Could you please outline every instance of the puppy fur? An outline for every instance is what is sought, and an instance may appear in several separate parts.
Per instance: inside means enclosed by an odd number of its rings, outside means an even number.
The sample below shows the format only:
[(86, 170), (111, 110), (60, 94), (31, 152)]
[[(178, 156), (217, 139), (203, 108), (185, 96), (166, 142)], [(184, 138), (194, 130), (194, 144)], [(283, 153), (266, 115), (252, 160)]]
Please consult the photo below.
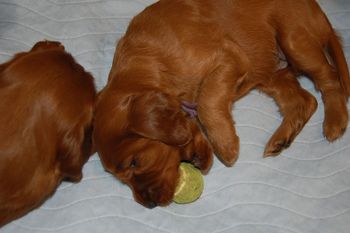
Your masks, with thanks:
[[(195, 125), (196, 132), (202, 128), (218, 158), (227, 166), (232, 166), (237, 159), (239, 151), (239, 138), (236, 133), (231, 112), (233, 103), (254, 88), (258, 89), (274, 98), (280, 109), (283, 119), (282, 123), (267, 143), (264, 156), (275, 156), (290, 145), (317, 108), (317, 100), (299, 85), (296, 75), (305, 74), (310, 78), (321, 93), (325, 108), (325, 117), (323, 125), (324, 136), (331, 142), (343, 135), (348, 123), (348, 114), (346, 103), (350, 93), (350, 82), (348, 69), (339, 39), (325, 15), (315, 0), (160, 0), (143, 11), (132, 20), (123, 38), (119, 41), (106, 87), (101, 91), (96, 108), (95, 132), (94, 136), (98, 151), (106, 169), (133, 188), (135, 199), (146, 206), (169, 203), (177, 175), (175, 171), (181, 161), (181, 149), (193, 141), (193, 131), (190, 126), (195, 123), (181, 111), (181, 101), (198, 103), (198, 120), (199, 126)], [(194, 155), (202, 161), (208, 160), (209, 152), (198, 153), (194, 145)], [(148, 188), (160, 183), (168, 183), (169, 189), (159, 189)], [(281, 52), (288, 62), (287, 66), (280, 68)], [(147, 165), (133, 161), (130, 157), (147, 160)], [(148, 149), (138, 153), (141, 144), (148, 144)], [(164, 157), (168, 165), (161, 165), (156, 161)], [(204, 165), (198, 164), (200, 168), (208, 169), (208, 163), (204, 161)], [(157, 190), (156, 198), (141, 193), (153, 193)], [(144, 167), (152, 176), (145, 175)], [(164, 192), (167, 197), (159, 198)], [(203, 145), (206, 139), (201, 135)], [(180, 155), (174, 156), (175, 151)]]
[(64, 179), (76, 182), (82, 178), (82, 166), (87, 160), (91, 152), (93, 107), (96, 93), (92, 76), (76, 63), (71, 55), (67, 53), (59, 42), (42, 41), (35, 44), (30, 51), (17, 54), (9, 61), (0, 65), (0, 226), (5, 224), (25, 214), (32, 209), (38, 206), (53, 193), (58, 184)]

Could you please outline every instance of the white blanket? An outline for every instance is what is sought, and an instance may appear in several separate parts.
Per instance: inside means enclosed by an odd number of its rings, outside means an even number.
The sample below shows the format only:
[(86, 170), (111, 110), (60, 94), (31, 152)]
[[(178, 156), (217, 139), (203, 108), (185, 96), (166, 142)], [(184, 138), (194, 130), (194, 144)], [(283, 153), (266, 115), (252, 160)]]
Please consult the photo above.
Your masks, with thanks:
[[(176, 233), (203, 232), (266, 233), (350, 233), (350, 130), (339, 140), (331, 144), (326, 141), (322, 134), (323, 105), (319, 94), (315, 92), (312, 83), (301, 78), (302, 85), (317, 96), (319, 106), (317, 111), (289, 149), (276, 158), (262, 159), (264, 146), (281, 121), (276, 104), (269, 98), (254, 91), (235, 105), (233, 112), (241, 142), (240, 158), (232, 168), (225, 167), (216, 159), (212, 170), (205, 178), (205, 189), (201, 198), (193, 204), (183, 205), (173, 204), (167, 207), (160, 207), (150, 210), (136, 203), (133, 199), (130, 189), (104, 171), (97, 155), (93, 156), (84, 167), (84, 178), (79, 184), (62, 183), (54, 195), (39, 208), (0, 229), (0, 233), (63, 232), (81, 233), (92, 232), (172, 232)], [(69, 52), (89, 71), (94, 75), (98, 89), (104, 87), (110, 69), (116, 42), (123, 34), (131, 18), (155, 0), (0, 0), (0, 63), (6, 61), (15, 53), (29, 49), (36, 41), (45, 39), (62, 41)], [(344, 40), (344, 48), (349, 62), (350, 56), (350, 0), (319, 0), (321, 5)]]

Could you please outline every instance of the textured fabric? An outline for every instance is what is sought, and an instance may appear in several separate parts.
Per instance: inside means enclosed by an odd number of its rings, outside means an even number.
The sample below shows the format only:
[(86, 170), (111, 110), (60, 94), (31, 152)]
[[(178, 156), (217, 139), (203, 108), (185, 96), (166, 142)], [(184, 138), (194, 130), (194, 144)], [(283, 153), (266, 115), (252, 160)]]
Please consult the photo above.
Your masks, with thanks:
[[(301, 78), (302, 85), (317, 96), (319, 104), (317, 111), (289, 149), (276, 158), (262, 159), (264, 147), (273, 132), (281, 122), (277, 107), (272, 99), (254, 91), (236, 104), (233, 111), (241, 143), (240, 158), (232, 168), (226, 168), (217, 159), (210, 173), (205, 178), (205, 189), (201, 198), (193, 204), (183, 205), (174, 204), (149, 210), (133, 201), (131, 190), (104, 171), (97, 155), (93, 156), (84, 167), (84, 179), (78, 184), (62, 183), (54, 195), (39, 208), (0, 229), (0, 233), (60, 232), (64, 233), (111, 232), (185, 232), (280, 233), (348, 233), (350, 228), (350, 130), (339, 140), (331, 144), (326, 141), (322, 134), (323, 106), (320, 96), (315, 90), (311, 82)], [(133, 0), (0, 0), (0, 63), (8, 60), (14, 53), (29, 49), (36, 41), (45, 39), (62, 41), (69, 52), (89, 71), (94, 75), (99, 90), (105, 85), (112, 61), (116, 41), (122, 36), (131, 18), (154, 1)], [(320, 0), (321, 5), (344, 40), (344, 49), (350, 62), (350, 0)]]

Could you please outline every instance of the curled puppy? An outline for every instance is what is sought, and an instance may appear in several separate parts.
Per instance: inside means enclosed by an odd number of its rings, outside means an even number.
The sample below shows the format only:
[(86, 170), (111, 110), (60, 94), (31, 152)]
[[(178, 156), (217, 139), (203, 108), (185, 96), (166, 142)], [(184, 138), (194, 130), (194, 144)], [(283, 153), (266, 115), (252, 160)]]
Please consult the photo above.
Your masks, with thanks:
[[(158, 142), (152, 144), (152, 151), (156, 151), (165, 146), (182, 147), (191, 141), (188, 119), (182, 115), (180, 103), (184, 101), (197, 103), (198, 117), (201, 127), (207, 136), (216, 155), (226, 166), (232, 166), (239, 156), (239, 138), (236, 133), (231, 113), (233, 103), (254, 88), (261, 90), (274, 98), (277, 103), (284, 118), (280, 126), (272, 136), (265, 149), (265, 156), (277, 155), (290, 145), (317, 108), (316, 99), (300, 86), (296, 78), (301, 73), (309, 76), (322, 95), (325, 107), (324, 134), (328, 140), (332, 141), (342, 136), (348, 124), (348, 115), (346, 102), (350, 94), (350, 82), (348, 69), (339, 39), (316, 1), (294, 0), (161, 0), (147, 8), (132, 20), (126, 33), (118, 44), (107, 85), (102, 91), (96, 110), (96, 132), (95, 137), (98, 151), (107, 168), (118, 168), (118, 160), (126, 155), (118, 150), (118, 145), (131, 136)], [(285, 56), (289, 66), (283, 68), (279, 68), (281, 51)], [(128, 147), (137, 147), (138, 141), (128, 140)], [(136, 190), (146, 182), (147, 179), (131, 186)], [(163, 168), (157, 174), (166, 173)], [(119, 174), (113, 169), (113, 173), (119, 178)], [(326, 53), (331, 58), (329, 63)]]
[(92, 151), (92, 126), (93, 110), (96, 92), (92, 76), (83, 69), (64, 48), (59, 42), (43, 41), (35, 44), (30, 51), (17, 54), (9, 61), (0, 65), (0, 226), (25, 214), (32, 209), (38, 206), (50, 196), (63, 179), (67, 179), (76, 182), (82, 178), (82, 167), (89, 157)]

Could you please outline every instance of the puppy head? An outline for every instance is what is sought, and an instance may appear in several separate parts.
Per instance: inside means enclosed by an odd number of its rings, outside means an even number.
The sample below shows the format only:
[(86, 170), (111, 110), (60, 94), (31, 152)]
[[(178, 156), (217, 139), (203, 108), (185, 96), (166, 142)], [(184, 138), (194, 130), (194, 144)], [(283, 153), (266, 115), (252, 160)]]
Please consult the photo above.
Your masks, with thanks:
[[(150, 208), (158, 205), (163, 206), (169, 204), (172, 200), (177, 182), (179, 177), (178, 168), (181, 161), (185, 161), (192, 162), (204, 171), (208, 170), (211, 164), (212, 158), (212, 151), (207, 141), (203, 136), (195, 122), (186, 115), (181, 109), (181, 104), (176, 100), (165, 94), (156, 92), (148, 92), (144, 94), (125, 97), (116, 108), (122, 111), (107, 111), (101, 112), (101, 108), (97, 105), (94, 133), (94, 137), (97, 149), (105, 168), (123, 182), (130, 186), (133, 192), (135, 200), (145, 206)], [(118, 115), (114, 118), (109, 120), (103, 116), (110, 116), (114, 113), (118, 113), (121, 121), (118, 120)], [(114, 120), (114, 127), (109, 121)]]
[(158, 141), (140, 137), (138, 137), (125, 139), (115, 147), (115, 156), (112, 156), (109, 161), (107, 167), (108, 171), (110, 172), (132, 189), (135, 200), (141, 204), (149, 208), (152, 208), (158, 205), (166, 205), (170, 203), (173, 197), (178, 177), (178, 168), (180, 161), (180, 150), (178, 149)]
[(40, 41), (38, 42), (32, 47), (31, 52), (41, 51), (45, 50), (54, 49), (58, 49), (63, 50), (65, 49), (63, 45), (60, 42), (56, 41), (52, 41), (44, 40), (45, 41)]
[(168, 205), (172, 201), (179, 176), (179, 166), (181, 161), (190, 162), (206, 173), (211, 166), (213, 157), (211, 148), (207, 141), (200, 133), (184, 147), (171, 146), (158, 141), (140, 137), (133, 137), (125, 139), (116, 145), (114, 151), (114, 156), (111, 156), (108, 161), (104, 160), (104, 164), (107, 170), (124, 183), (128, 185), (133, 192), (135, 200), (141, 204), (149, 208)]

